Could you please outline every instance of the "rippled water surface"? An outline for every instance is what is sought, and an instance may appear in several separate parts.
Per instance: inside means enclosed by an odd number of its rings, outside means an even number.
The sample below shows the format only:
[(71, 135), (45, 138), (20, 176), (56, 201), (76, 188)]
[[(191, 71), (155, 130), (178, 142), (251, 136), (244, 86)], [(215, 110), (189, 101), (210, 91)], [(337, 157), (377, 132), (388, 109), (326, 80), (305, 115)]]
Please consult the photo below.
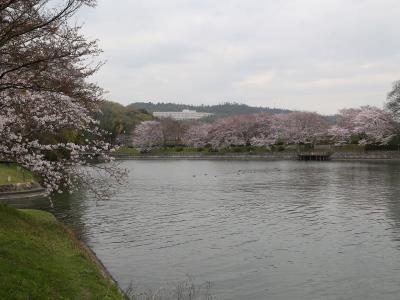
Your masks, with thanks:
[(84, 238), (124, 288), (131, 283), (142, 288), (156, 289), (168, 283), (184, 279), (186, 275), (194, 276), (196, 282), (212, 281), (212, 294), (219, 299), (251, 300), (281, 299), (400, 299), (400, 163), (342, 162), (243, 162), (221, 161), (130, 161), (122, 164), (131, 171), (128, 181), (111, 200), (98, 202), (83, 194), (56, 203), (55, 214), (80, 229)]

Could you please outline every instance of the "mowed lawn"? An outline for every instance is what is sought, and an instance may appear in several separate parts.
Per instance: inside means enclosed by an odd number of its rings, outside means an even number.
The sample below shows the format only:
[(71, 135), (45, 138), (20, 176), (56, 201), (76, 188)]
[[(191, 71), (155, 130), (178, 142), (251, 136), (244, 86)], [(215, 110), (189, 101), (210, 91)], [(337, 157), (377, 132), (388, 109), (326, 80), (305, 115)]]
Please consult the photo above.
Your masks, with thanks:
[(22, 183), (35, 182), (36, 180), (34, 175), (29, 171), (21, 167), (14, 163), (0, 163), (0, 185), (5, 185), (9, 184)]
[(45, 212), (32, 210), (17, 210), (0, 204), (0, 299), (120, 299), (124, 298), (112, 281), (103, 276), (99, 268), (93, 261), (88, 254), (64, 227), (50, 214)]

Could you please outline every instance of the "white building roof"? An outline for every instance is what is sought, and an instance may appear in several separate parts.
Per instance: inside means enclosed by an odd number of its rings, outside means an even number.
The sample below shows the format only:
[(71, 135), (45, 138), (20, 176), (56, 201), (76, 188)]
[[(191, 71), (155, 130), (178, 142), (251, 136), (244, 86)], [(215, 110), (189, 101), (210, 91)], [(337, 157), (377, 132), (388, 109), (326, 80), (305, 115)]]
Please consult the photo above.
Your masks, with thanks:
[(153, 112), (153, 116), (160, 118), (169, 118), (177, 120), (192, 120), (205, 118), (214, 115), (213, 113), (198, 112), (194, 110), (191, 110), (185, 109), (180, 112)]

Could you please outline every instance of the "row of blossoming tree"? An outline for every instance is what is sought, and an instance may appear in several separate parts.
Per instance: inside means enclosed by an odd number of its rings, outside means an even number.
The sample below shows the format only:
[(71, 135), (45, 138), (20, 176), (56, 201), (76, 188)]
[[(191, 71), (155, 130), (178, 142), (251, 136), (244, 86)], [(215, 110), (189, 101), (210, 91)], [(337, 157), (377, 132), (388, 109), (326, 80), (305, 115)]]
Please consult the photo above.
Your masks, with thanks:
[(285, 114), (272, 115), (267, 113), (263, 113), (251, 115), (241, 115), (219, 119), (211, 123), (197, 122), (185, 123), (169, 120), (149, 121), (141, 123), (136, 129), (134, 135), (134, 144), (141, 149), (148, 149), (170, 145), (184, 145), (197, 148), (210, 147), (217, 149), (239, 146), (245, 146), (268, 147), (279, 144), (291, 145), (296, 144), (348, 144), (352, 143), (367, 144), (387, 144), (398, 134), (399, 125), (396, 121), (394, 113), (373, 106), (365, 106), (360, 108), (340, 110), (335, 122), (329, 122), (327, 118), (312, 112), (292, 112)]

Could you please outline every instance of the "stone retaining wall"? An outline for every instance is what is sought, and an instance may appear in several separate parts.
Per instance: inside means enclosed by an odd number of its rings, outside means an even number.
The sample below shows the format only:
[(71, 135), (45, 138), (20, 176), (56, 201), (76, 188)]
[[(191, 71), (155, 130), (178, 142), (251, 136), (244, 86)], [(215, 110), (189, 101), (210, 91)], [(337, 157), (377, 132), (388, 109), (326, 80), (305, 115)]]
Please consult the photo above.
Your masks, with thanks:
[(334, 160), (400, 160), (400, 152), (398, 151), (371, 151), (367, 152), (336, 152), (332, 154), (331, 159)]

